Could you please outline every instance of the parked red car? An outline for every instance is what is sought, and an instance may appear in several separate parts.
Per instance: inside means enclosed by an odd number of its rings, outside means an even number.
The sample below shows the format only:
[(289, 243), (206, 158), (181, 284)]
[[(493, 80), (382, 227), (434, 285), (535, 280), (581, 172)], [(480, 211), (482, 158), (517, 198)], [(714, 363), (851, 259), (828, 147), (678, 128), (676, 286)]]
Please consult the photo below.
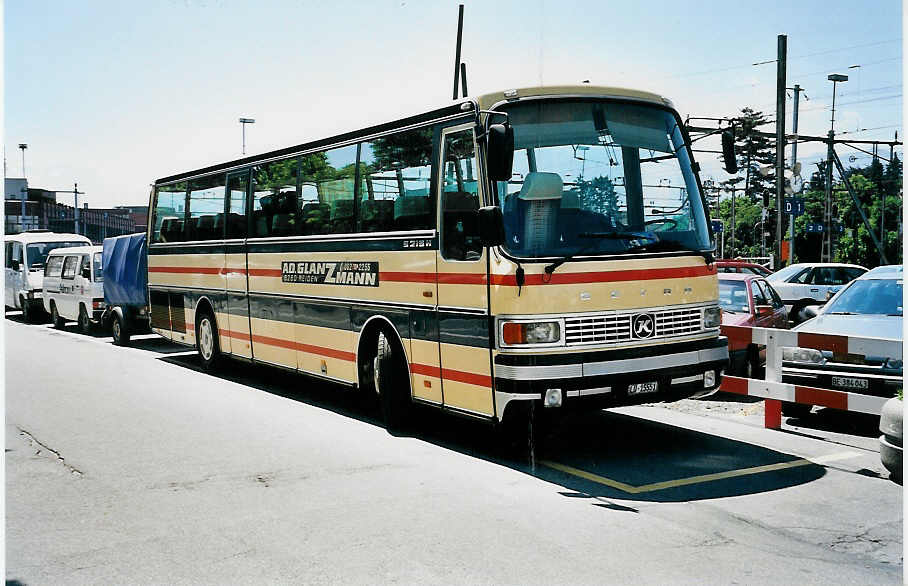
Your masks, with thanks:
[(767, 276), (773, 273), (771, 270), (761, 265), (745, 261), (726, 259), (719, 259), (715, 262), (719, 273), (734, 273), (749, 274), (761, 276)]
[[(722, 325), (728, 325), (788, 329), (788, 313), (780, 297), (763, 277), (751, 274), (731, 273), (719, 273), (719, 302), (722, 309)], [(765, 359), (765, 347), (729, 340), (730, 372), (750, 378), (758, 378)]]

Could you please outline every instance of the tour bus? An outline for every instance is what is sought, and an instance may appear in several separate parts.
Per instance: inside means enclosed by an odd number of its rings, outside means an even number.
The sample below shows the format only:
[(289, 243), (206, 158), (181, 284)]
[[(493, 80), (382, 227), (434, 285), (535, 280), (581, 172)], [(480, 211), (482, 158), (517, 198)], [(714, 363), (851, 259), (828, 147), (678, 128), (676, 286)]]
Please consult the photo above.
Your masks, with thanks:
[(5, 307), (22, 310), (24, 321), (30, 322), (43, 312), (42, 289), (45, 261), (50, 251), (59, 248), (90, 245), (91, 241), (87, 238), (78, 234), (54, 233), (47, 230), (29, 230), (22, 233), (5, 236), (5, 275)]
[(714, 393), (728, 359), (727, 340), (719, 336), (720, 314), (710, 221), (687, 134), (670, 101), (652, 93), (585, 85), (516, 89), (469, 99), (400, 120), (156, 180), (150, 199), (148, 269), (152, 329), (172, 341), (196, 347), (206, 370), (226, 356), (284, 368), (378, 394), (388, 426), (400, 425), (414, 402), (495, 422), (539, 407), (587, 409), (677, 399)]
[(44, 267), (43, 296), (44, 309), (50, 316), (55, 328), (62, 329), (67, 321), (76, 321), (82, 333), (89, 333), (93, 327), (98, 324), (105, 308), (104, 299), (101, 246), (80, 246), (53, 250), (48, 256)]

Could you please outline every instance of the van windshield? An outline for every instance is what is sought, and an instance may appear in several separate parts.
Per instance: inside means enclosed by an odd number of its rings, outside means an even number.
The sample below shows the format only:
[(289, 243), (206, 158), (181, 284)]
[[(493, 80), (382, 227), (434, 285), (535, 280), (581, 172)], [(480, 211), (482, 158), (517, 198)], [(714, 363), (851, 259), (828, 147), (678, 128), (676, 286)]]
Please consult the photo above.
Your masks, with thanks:
[(80, 246), (86, 246), (87, 242), (74, 241), (76, 242), (64, 241), (58, 242), (43, 242), (31, 243), (26, 246), (27, 264), (30, 269), (42, 269), (50, 251), (60, 248), (66, 248)]

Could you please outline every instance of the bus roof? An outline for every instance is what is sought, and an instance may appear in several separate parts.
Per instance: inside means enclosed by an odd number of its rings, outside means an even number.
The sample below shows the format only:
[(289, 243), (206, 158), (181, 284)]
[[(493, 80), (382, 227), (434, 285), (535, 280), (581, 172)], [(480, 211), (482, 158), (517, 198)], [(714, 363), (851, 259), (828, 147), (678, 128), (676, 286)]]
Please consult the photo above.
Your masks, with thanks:
[(509, 99), (535, 96), (589, 96), (633, 99), (673, 107), (671, 102), (657, 94), (624, 88), (582, 84), (562, 86), (544, 86), (521, 88), (482, 95), (477, 98), (465, 98), (457, 100), (446, 106), (394, 121), (292, 146), (161, 178), (155, 181), (155, 185), (172, 183), (207, 174), (242, 168), (262, 162), (289, 156), (306, 151), (350, 141), (395, 129), (458, 115), (465, 115), (473, 111), (473, 105), (478, 102), (480, 109), (486, 109), (499, 102)]
[(86, 237), (78, 234), (70, 233), (57, 233), (46, 231), (28, 231), (20, 233), (5, 236), (5, 241), (17, 241), (26, 244), (38, 242), (84, 241), (88, 245), (91, 241)]
[(597, 86), (586, 84), (579, 85), (555, 86), (539, 86), (513, 89), (481, 95), (478, 99), (480, 109), (488, 109), (500, 102), (528, 97), (549, 96), (587, 96), (621, 98), (627, 98), (655, 103), (661, 105), (673, 107), (671, 101), (659, 95), (654, 93), (626, 88), (606, 86)]

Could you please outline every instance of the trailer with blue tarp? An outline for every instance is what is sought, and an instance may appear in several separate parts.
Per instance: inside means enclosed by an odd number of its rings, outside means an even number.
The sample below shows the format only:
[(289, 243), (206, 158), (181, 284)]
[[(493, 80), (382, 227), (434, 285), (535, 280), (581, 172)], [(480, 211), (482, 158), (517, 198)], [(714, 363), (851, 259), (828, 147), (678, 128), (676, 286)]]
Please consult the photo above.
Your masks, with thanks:
[(103, 266), (105, 311), (102, 321), (105, 327), (110, 327), (116, 345), (127, 345), (131, 334), (149, 332), (148, 278), (146, 233), (138, 233), (104, 239), (103, 243), (102, 260)]

